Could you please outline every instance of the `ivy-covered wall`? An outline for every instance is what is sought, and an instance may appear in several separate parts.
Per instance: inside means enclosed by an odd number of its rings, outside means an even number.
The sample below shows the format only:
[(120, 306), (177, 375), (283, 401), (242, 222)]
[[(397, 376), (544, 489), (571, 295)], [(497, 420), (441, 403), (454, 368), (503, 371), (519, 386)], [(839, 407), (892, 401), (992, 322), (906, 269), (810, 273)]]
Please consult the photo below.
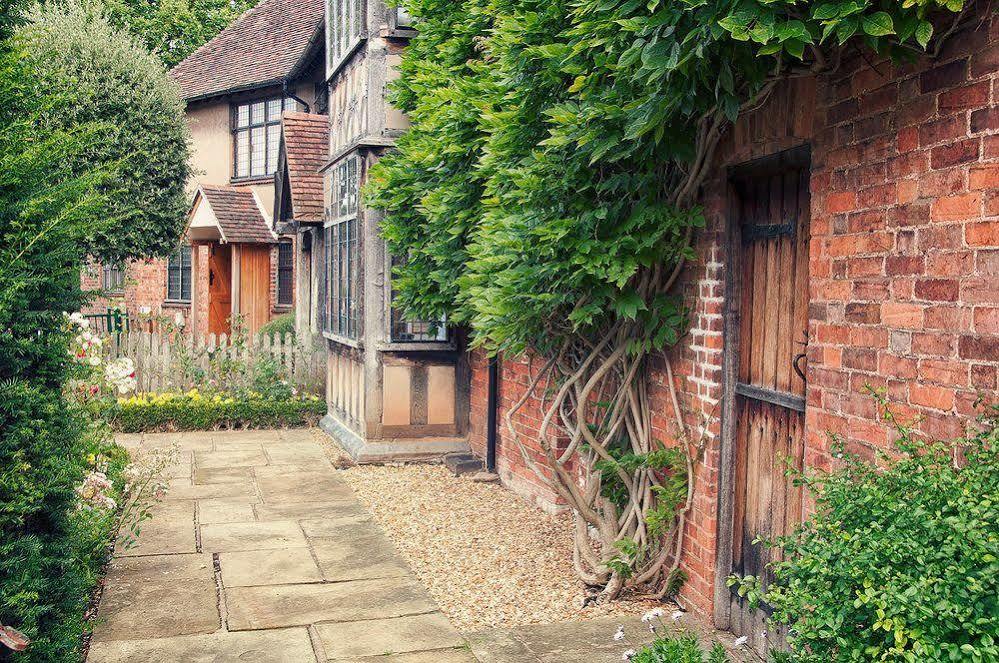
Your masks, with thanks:
[[(692, 308), (692, 329), (674, 352), (674, 365), (689, 426), (698, 427), (706, 416), (708, 440), (691, 515), (687, 522), (683, 567), (690, 577), (680, 593), (691, 608), (710, 614), (715, 607), (719, 482), (727, 222), (726, 167), (808, 142), (812, 153), (808, 373), (805, 459), (808, 467), (831, 467), (827, 430), (843, 434), (852, 449), (867, 454), (891, 444), (889, 426), (878, 420), (875, 401), (864, 392), (867, 385), (884, 388), (890, 405), (903, 416), (923, 418), (918, 430), (927, 435), (952, 438), (975, 415), (975, 400), (999, 401), (999, 43), (999, 22), (984, 3), (951, 38), (936, 59), (925, 57), (913, 64), (891, 64), (851, 50), (835, 72), (816, 78), (799, 78), (779, 88), (760, 110), (740, 118), (721, 144), (703, 202), (708, 223), (697, 239), (697, 260), (686, 267), (681, 290)], [(503, 482), (541, 504), (557, 507), (555, 495), (533, 476), (501, 425), (498, 465)], [(477, 453), (485, 452), (486, 358), (482, 352), (472, 354), (471, 442)], [(500, 391), (503, 411), (517, 401), (527, 385), (527, 359), (503, 357)], [(655, 437), (668, 440), (673, 430), (662, 368), (655, 365), (651, 380)], [(529, 402), (514, 418), (522, 432), (536, 431), (541, 419), (537, 404)]]

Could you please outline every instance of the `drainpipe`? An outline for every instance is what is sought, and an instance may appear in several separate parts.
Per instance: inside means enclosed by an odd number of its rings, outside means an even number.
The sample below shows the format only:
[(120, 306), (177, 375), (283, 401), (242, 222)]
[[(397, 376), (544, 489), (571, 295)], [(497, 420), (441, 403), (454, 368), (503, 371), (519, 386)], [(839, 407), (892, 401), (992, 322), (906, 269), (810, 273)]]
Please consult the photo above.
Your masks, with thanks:
[(488, 361), (487, 413), (487, 439), (486, 462), (486, 470), (491, 473), (495, 473), (496, 467), (497, 418), (498, 405), (497, 401), (498, 383), (498, 360), (497, 356), (491, 356)]
[(288, 79), (283, 79), (283, 94), (288, 97), (293, 99), (304, 107), (304, 113), (310, 113), (310, 108), (309, 104), (299, 97), (292, 92), (290, 88)]

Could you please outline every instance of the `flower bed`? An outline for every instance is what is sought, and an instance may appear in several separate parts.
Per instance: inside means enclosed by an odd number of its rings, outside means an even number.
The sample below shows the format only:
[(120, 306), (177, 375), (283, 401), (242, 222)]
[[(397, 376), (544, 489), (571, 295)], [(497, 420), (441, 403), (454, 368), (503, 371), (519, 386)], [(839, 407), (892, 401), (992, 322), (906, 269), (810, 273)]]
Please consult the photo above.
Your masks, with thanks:
[(301, 394), (280, 398), (249, 392), (244, 395), (228, 396), (220, 394), (202, 395), (197, 389), (183, 393), (141, 394), (118, 400), (106, 407), (103, 413), (115, 431), (124, 433), (234, 429), (305, 427), (315, 425), (326, 412), (326, 403), (317, 396)]

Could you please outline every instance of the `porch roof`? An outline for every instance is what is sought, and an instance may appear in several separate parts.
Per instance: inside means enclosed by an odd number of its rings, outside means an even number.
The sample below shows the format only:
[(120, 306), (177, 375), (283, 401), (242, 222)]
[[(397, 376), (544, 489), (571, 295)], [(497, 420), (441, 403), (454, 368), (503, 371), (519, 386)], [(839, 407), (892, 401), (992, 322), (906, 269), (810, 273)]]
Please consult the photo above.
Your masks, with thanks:
[(282, 121), (281, 153), (286, 170), (285, 175), (288, 183), (287, 192), (290, 197), (292, 221), (317, 223), (322, 221), (324, 212), (323, 177), (319, 171), (327, 159), (329, 139), (329, 125), (328, 116), (298, 112), (285, 112)]
[(214, 185), (201, 185), (196, 193), (188, 219), (188, 234), (192, 240), (216, 239), (229, 243), (273, 243), (277, 241), (276, 235), (271, 231), (269, 219), (265, 217), (261, 201), (251, 188)]

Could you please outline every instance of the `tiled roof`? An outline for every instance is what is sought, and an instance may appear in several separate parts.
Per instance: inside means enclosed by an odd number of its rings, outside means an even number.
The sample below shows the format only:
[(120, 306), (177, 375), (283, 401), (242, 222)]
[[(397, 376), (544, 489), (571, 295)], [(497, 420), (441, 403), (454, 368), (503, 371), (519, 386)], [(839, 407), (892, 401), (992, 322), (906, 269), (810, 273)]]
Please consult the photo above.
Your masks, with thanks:
[(185, 100), (193, 100), (278, 83), (293, 73), (310, 52), (310, 48), (324, 21), (324, 0), (262, 0), (257, 6), (241, 15), (236, 21), (173, 68), (170, 75), (179, 83)]
[(320, 222), (323, 218), (323, 178), (319, 171), (326, 161), (329, 141), (329, 125), (327, 115), (322, 115), (288, 111), (283, 114), (282, 132), (288, 171), (288, 182), (291, 194), (292, 214), (295, 221)]
[(210, 205), (226, 241), (232, 243), (272, 243), (276, 241), (261, 210), (256, 197), (251, 189), (226, 186), (202, 185), (201, 190)]

